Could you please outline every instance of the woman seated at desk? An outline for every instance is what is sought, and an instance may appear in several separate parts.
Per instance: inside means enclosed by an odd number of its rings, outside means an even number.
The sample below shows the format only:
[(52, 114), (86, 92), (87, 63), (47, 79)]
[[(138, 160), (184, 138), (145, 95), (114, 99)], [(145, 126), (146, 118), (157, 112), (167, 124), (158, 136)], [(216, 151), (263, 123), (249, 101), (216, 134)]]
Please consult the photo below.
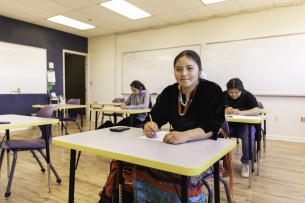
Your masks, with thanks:
[[(135, 79), (130, 85), (132, 92), (132, 94), (122, 103), (120, 103), (120, 108), (125, 109), (147, 109), (149, 108), (150, 100), (150, 95), (143, 84), (139, 81)], [(138, 127), (136, 126), (142, 125), (147, 115), (147, 113), (140, 113), (130, 117), (130, 116), (123, 119), (119, 122), (115, 126), (130, 126), (130, 120), (132, 117), (132, 123), (133, 127)], [(99, 127), (99, 129), (107, 127), (111, 127), (115, 125), (110, 121), (107, 121)]]
[[(250, 116), (255, 116), (259, 115), (259, 110), (257, 101), (255, 97), (251, 93), (244, 89), (242, 81), (238, 78), (234, 78), (229, 80), (227, 84), (227, 89), (224, 93), (224, 102), (227, 108), (225, 110), (225, 114), (230, 114)], [(229, 135), (227, 136), (232, 136), (233, 134), (242, 140), (242, 152), (243, 154), (241, 158), (242, 165), (241, 166), (241, 176), (247, 178), (249, 177), (249, 162), (248, 164), (249, 156), (249, 135), (248, 124), (242, 123), (229, 122)], [(252, 126), (252, 149), (254, 149), (254, 137), (256, 131), (254, 126)]]
[[(174, 73), (177, 83), (166, 87), (158, 97), (154, 106), (151, 111), (152, 122), (146, 117), (144, 128), (146, 136), (152, 138), (156, 136), (158, 129), (168, 122), (171, 124), (173, 129), (164, 137), (164, 142), (170, 144), (181, 144), (186, 142), (207, 139), (212, 139), (216, 140), (218, 132), (225, 119), (224, 114), (224, 108), (221, 88), (215, 83), (204, 79), (200, 79), (200, 74), (202, 70), (200, 57), (197, 53), (191, 50), (187, 50), (180, 53), (174, 60)], [(159, 170), (136, 165), (135, 169), (134, 184), (134, 194), (135, 202), (149, 202), (180, 202), (179, 197), (176, 191), (180, 191), (180, 185), (173, 186), (172, 179), (179, 182), (181, 175), (173, 174)], [(206, 202), (201, 180), (204, 173), (195, 177), (190, 177), (188, 194), (189, 198), (189, 202), (197, 202), (202, 203)]]

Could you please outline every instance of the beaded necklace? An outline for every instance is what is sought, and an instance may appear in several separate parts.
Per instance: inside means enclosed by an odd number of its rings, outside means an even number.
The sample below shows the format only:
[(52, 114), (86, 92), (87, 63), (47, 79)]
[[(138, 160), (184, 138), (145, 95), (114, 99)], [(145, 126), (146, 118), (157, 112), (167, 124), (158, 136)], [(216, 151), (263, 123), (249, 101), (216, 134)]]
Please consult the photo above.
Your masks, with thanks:
[[(187, 111), (189, 106), (190, 106), (190, 102), (191, 103), (197, 88), (198, 84), (197, 84), (191, 94), (190, 98), (184, 103), (182, 99), (182, 94), (180, 86), (177, 88), (179, 89), (178, 94), (178, 112), (180, 116), (184, 116)], [(183, 112), (182, 114), (181, 105), (185, 107), (183, 111)]]

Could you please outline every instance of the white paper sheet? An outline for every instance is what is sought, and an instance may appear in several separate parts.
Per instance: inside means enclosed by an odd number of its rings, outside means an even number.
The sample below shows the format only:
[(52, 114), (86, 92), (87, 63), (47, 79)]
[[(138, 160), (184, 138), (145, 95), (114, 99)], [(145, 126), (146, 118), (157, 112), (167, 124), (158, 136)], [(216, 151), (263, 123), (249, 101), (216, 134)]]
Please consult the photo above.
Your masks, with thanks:
[(139, 137), (139, 138), (151, 140), (158, 141), (162, 141), (163, 143), (163, 139), (165, 135), (169, 133), (170, 132), (164, 131), (160, 131), (157, 133), (157, 137), (153, 138), (149, 138), (145, 136), (143, 136)]

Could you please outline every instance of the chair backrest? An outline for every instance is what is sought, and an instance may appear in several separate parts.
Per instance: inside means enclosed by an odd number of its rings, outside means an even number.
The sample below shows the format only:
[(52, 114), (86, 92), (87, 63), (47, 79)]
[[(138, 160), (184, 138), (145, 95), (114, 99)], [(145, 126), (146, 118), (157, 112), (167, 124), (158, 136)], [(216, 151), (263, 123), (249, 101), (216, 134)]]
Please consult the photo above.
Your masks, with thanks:
[(120, 100), (121, 103), (125, 101), (125, 98), (115, 98), (115, 99), (111, 101), (114, 103), (119, 103)]
[(222, 127), (221, 127), (224, 132), (228, 135), (229, 133), (229, 126), (227, 121), (225, 118), (225, 121), (223, 123)]
[[(37, 112), (36, 117), (49, 118), (51, 118), (53, 114), (56, 107), (57, 106), (46, 106), (44, 107)], [(52, 125), (49, 125), (49, 143), (51, 142), (52, 136)], [(39, 127), (42, 133), (42, 126), (39, 126)]]
[(150, 99), (149, 103), (149, 107), (151, 110), (152, 106), (152, 101)]
[(256, 101), (258, 102), (258, 106), (261, 110), (262, 109), (264, 108), (262, 103), (260, 101)]
[[(69, 113), (68, 117), (71, 118), (77, 119), (79, 110), (78, 108), (74, 109), (69, 109), (68, 111), (68, 115)], [(73, 99), (69, 99), (66, 103), (67, 104), (74, 104), (79, 105), (80, 103), (80, 99), (76, 99), (72, 98)]]

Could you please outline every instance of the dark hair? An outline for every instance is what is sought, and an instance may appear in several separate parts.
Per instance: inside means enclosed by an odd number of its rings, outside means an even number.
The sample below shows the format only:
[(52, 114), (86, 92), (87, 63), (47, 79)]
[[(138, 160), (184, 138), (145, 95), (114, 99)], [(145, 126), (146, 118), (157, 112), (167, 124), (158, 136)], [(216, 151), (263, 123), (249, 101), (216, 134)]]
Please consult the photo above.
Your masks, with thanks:
[(237, 89), (242, 92), (244, 91), (244, 87), (242, 81), (238, 78), (234, 78), (230, 79), (226, 85), (227, 89), (228, 90), (233, 89)]
[(192, 50), (186, 50), (184, 51), (183, 51), (179, 54), (178, 54), (174, 60), (174, 68), (177, 62), (181, 57), (186, 56), (187, 58), (192, 60), (198, 65), (199, 69), (202, 69), (200, 56), (194, 51)]
[(144, 90), (146, 90), (145, 85), (144, 87), (144, 83), (143, 85), (140, 81), (136, 80), (134, 80), (130, 85), (130, 86), (135, 88), (139, 90), (139, 91)]

